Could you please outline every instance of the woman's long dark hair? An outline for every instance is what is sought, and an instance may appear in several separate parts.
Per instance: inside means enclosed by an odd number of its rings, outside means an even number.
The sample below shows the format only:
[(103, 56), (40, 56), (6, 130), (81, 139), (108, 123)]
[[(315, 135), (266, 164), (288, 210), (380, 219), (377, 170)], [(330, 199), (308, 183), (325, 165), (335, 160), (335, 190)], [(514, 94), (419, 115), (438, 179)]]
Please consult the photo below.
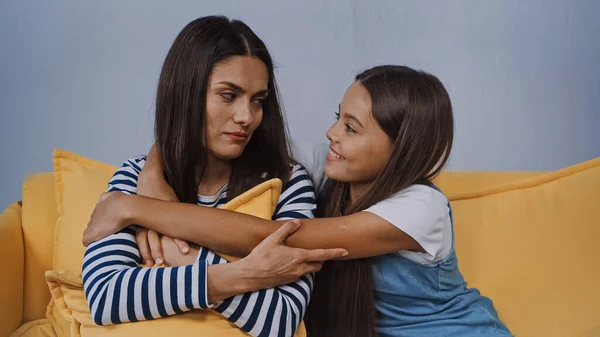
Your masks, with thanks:
[(243, 22), (219, 16), (209, 16), (194, 20), (183, 28), (176, 38), (167, 55), (163, 65), (158, 84), (156, 103), (155, 132), (156, 142), (161, 158), (166, 178), (181, 202), (197, 203), (197, 190), (207, 161), (206, 136), (206, 101), (210, 75), (215, 65), (235, 56), (249, 56), (258, 58), (266, 65), (269, 77), (268, 89), (269, 93), (263, 105), (263, 119), (240, 157), (234, 160), (229, 185), (228, 197), (231, 199), (267, 179), (272, 178), (280, 178), (285, 183), (289, 177), (291, 160), (289, 154), (286, 129), (279, 102), (277, 87), (274, 76), (272, 59), (265, 45), (255, 33)]
[[(439, 173), (447, 162), (452, 146), (454, 129), (453, 116), (450, 98), (442, 83), (433, 75), (402, 66), (379, 66), (360, 73), (356, 78), (370, 94), (372, 103), (372, 115), (393, 143), (393, 152), (386, 166), (365, 193), (355, 203), (350, 202), (350, 184), (330, 180), (320, 204), (323, 216), (330, 217), (341, 216), (361, 211), (399, 192), (412, 185), (429, 181)], [(307, 318), (309, 336), (376, 337), (376, 317), (371, 259), (365, 259), (327, 262), (317, 275)]]

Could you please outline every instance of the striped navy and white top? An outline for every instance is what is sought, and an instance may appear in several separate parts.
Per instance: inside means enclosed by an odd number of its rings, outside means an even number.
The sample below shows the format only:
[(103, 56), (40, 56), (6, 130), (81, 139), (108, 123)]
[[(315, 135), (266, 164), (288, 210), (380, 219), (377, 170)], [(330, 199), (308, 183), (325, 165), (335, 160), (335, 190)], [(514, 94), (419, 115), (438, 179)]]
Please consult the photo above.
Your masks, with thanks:
[[(293, 283), (283, 286), (235, 296), (218, 303), (207, 303), (207, 265), (228, 262), (208, 249), (201, 247), (195, 264), (181, 267), (153, 268), (138, 267), (142, 263), (133, 228), (128, 228), (91, 244), (87, 248), (83, 260), (82, 273), (85, 293), (94, 322), (99, 325), (106, 325), (155, 319), (195, 309), (213, 308), (251, 336), (293, 336), (305, 313), (313, 286), (313, 275), (308, 274)], [(290, 181), (283, 187), (273, 220), (312, 218), (316, 206), (313, 185), (305, 169), (296, 163), (293, 167)], [(126, 161), (115, 173), (109, 184), (108, 191), (120, 191), (127, 194), (135, 194), (137, 190), (137, 178), (145, 162), (145, 157), (141, 156)], [(227, 202), (227, 184), (214, 197), (199, 196), (198, 204), (211, 207), (220, 207)]]

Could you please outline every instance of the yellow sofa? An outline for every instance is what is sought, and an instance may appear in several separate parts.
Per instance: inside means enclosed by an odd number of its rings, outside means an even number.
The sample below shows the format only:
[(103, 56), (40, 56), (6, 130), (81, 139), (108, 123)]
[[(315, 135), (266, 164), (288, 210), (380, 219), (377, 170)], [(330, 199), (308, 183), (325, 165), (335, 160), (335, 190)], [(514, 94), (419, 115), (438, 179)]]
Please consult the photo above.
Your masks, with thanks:
[[(558, 171), (549, 173), (527, 172), (445, 172), (435, 181), (448, 196), (454, 209), (457, 252), (460, 266), (469, 285), (478, 287), (483, 294), (492, 298), (502, 319), (516, 336), (600, 336), (600, 215), (597, 211), (600, 204), (600, 158)], [(4, 275), (0, 280), (0, 337), (8, 336), (17, 331), (24, 336), (56, 336), (47, 314), (51, 309), (51, 297), (45, 277), (45, 272), (53, 269), (55, 225), (57, 221), (57, 205), (55, 199), (55, 174), (45, 172), (30, 176), (23, 183), (22, 200), (9, 206), (0, 217), (0, 267)]]

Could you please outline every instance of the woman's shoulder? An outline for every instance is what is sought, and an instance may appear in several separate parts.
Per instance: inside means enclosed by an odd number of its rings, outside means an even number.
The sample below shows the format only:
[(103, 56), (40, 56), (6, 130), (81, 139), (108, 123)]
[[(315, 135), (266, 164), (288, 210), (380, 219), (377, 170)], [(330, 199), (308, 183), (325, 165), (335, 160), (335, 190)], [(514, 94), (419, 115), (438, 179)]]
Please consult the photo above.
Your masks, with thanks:
[(299, 163), (293, 162), (292, 164), (290, 177), (286, 184), (283, 186), (273, 218), (273, 220), (283, 220), (298, 219), (313, 218), (316, 205), (314, 187), (306, 169)]
[(290, 178), (291, 180), (293, 176), (296, 176), (304, 174), (304, 175), (308, 175), (308, 171), (305, 166), (298, 162), (294, 160), (292, 160), (290, 167)]
[(291, 144), (292, 156), (296, 162), (303, 166), (317, 191), (321, 190), (326, 180), (324, 176), (323, 171), (326, 161), (326, 159), (329, 148), (327, 143), (315, 143), (295, 140), (291, 140)]
[(141, 170), (143, 167), (146, 161), (147, 156), (145, 155), (139, 155), (130, 158), (124, 161), (119, 169), (123, 168), (130, 167)]
[(116, 171), (114, 175), (122, 174), (128, 172), (136, 176), (137, 177), (143, 168), (146, 161), (147, 156), (143, 155), (132, 157), (124, 161)]
[(292, 160), (290, 171), (290, 175), (287, 183), (283, 187), (282, 192), (283, 192), (291, 188), (296, 189), (307, 186), (314, 190), (313, 184), (306, 168), (301, 164)]
[(109, 191), (120, 191), (126, 193), (137, 193), (137, 183), (139, 175), (146, 161), (146, 156), (135, 156), (124, 161), (113, 175), (109, 183)]

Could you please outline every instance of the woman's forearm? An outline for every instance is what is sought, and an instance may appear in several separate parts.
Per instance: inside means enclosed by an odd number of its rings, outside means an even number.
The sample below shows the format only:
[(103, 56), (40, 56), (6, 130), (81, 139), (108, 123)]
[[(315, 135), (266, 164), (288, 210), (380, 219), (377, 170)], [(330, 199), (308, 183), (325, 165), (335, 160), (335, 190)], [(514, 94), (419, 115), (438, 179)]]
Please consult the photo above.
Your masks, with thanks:
[[(135, 231), (129, 228), (107, 237), (89, 246), (85, 251), (82, 267), (83, 282), (92, 316), (96, 324), (105, 325), (121, 323), (118, 312), (135, 312), (135, 317), (129, 316), (128, 319), (142, 320), (160, 316), (165, 317), (184, 310), (208, 308), (211, 303), (217, 303), (233, 296), (260, 289), (271, 284), (262, 281), (266, 278), (254, 269), (246, 266), (245, 261), (213, 265), (206, 259), (201, 259), (202, 255), (198, 255), (193, 263), (188, 265), (159, 268), (144, 268), (138, 266), (141, 261), (139, 257), (129, 250), (135, 246)], [(188, 291), (186, 298), (180, 297), (171, 298), (170, 304), (175, 312), (161, 310), (165, 305), (164, 300), (174, 291), (179, 292)], [(122, 293), (110, 291), (114, 287), (121, 289), (137, 289), (132, 293)], [(183, 280), (197, 280), (190, 283)], [(116, 308), (113, 303), (119, 304)], [(189, 292), (187, 286), (191, 287)]]
[(207, 266), (207, 296), (209, 304), (210, 303), (220, 302), (233, 296), (255, 291), (261, 289), (261, 287), (252, 276), (252, 271), (242, 268), (239, 262), (232, 262), (234, 263), (215, 264)]

